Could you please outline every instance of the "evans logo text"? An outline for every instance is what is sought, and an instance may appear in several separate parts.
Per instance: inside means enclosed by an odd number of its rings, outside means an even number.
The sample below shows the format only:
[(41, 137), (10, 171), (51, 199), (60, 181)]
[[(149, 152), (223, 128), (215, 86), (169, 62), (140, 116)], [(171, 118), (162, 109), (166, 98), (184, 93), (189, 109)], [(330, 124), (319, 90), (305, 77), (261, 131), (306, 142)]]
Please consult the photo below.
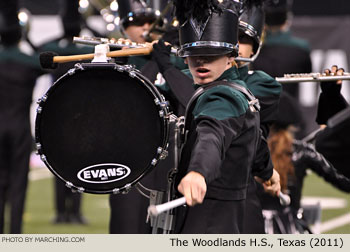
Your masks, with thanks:
[(125, 178), (131, 173), (131, 169), (128, 167), (124, 165), (111, 163), (107, 163), (103, 164), (100, 164), (94, 165), (84, 168), (78, 172), (77, 177), (82, 181), (89, 183), (109, 183), (124, 179)]

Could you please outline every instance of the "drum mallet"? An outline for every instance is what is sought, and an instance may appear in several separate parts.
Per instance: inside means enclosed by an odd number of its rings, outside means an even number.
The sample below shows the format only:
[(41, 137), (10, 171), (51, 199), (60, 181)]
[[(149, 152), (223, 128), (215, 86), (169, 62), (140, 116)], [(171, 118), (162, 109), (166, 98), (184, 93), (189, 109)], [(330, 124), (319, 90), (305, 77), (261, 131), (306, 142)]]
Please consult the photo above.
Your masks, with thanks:
[(280, 202), (280, 203), (282, 206), (286, 206), (290, 205), (291, 201), (290, 196), (281, 192), (280, 191), (278, 198), (279, 196)]
[[(53, 69), (57, 68), (57, 63), (63, 63), (75, 61), (89, 60), (95, 58), (95, 53), (77, 55), (63, 56), (58, 56), (56, 53), (52, 52), (44, 52), (40, 54), (40, 63), (42, 68), (47, 69)], [(153, 49), (153, 47), (149, 46), (151, 47), (131, 48), (121, 50), (108, 52), (106, 55), (108, 57), (122, 57), (129, 56), (146, 55), (150, 54)]]
[(162, 213), (169, 210), (180, 206), (186, 204), (186, 200), (185, 197), (182, 197), (175, 200), (167, 202), (163, 204), (155, 205), (150, 205), (148, 208), (148, 214), (151, 216), (157, 216)]
[[(290, 204), (291, 200), (289, 195), (285, 194), (280, 191), (278, 196), (280, 201), (280, 204), (283, 206), (288, 206)], [(271, 181), (269, 180), (265, 182), (264, 183), (268, 186), (272, 185), (271, 184)]]
[[(185, 197), (182, 197), (175, 200), (167, 202), (163, 204), (155, 205), (150, 205), (148, 208), (148, 214), (151, 216), (157, 216), (162, 213), (169, 210), (180, 206), (186, 204), (186, 200)], [(290, 196), (281, 192), (279, 194), (280, 204), (284, 206), (288, 206), (290, 204), (291, 200), (290, 201)]]

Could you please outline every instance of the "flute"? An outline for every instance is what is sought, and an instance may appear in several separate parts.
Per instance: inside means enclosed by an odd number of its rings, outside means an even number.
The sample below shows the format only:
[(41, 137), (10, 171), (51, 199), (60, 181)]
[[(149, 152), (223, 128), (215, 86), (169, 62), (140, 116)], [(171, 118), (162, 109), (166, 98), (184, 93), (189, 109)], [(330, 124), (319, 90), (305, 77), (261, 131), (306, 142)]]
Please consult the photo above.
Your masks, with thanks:
[(327, 75), (324, 73), (302, 73), (300, 74), (285, 74), (284, 77), (277, 77), (275, 78), (277, 82), (284, 83), (307, 82), (320, 82), (331, 81), (346, 80), (350, 80), (350, 73), (343, 73), (343, 75), (335, 75), (333, 74)]
[[(73, 37), (73, 43), (76, 43), (88, 45), (93, 45), (93, 46), (101, 44), (107, 44), (110, 48), (114, 48), (121, 49), (126, 47), (129, 48), (143, 48), (148, 47), (150, 46), (145, 43), (140, 43), (132, 42), (127, 40), (123, 41), (119, 40), (112, 40), (107, 38), (103, 38), (93, 37), (84, 36), (82, 37)], [(176, 54), (178, 49), (174, 47), (171, 48), (171, 53)]]
[[(92, 37), (84, 36), (82, 37), (73, 37), (73, 43), (77, 43), (82, 44), (95, 46), (101, 44), (107, 44), (110, 48), (114, 48), (121, 49), (126, 47), (129, 48), (142, 48), (150, 46), (145, 43), (140, 43), (132, 42), (127, 40), (123, 41), (119, 40), (113, 40), (106, 38)], [(253, 62), (253, 59), (249, 58), (237, 57), (235, 59), (236, 61)], [(171, 47), (171, 53), (177, 55), (178, 49), (179, 48)]]

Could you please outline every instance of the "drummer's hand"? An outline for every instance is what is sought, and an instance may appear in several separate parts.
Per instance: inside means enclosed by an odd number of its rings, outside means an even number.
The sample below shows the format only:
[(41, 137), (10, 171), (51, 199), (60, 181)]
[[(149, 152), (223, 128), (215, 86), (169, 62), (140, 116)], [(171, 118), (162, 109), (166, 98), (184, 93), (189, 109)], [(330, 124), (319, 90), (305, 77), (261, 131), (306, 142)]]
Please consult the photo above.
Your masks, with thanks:
[(187, 205), (192, 206), (202, 203), (207, 190), (207, 186), (205, 180), (205, 179), (201, 174), (197, 172), (191, 171), (184, 177), (183, 177), (178, 186), (178, 191), (185, 196)]
[(153, 51), (151, 52), (152, 58), (157, 64), (159, 69), (162, 74), (167, 70), (173, 66), (170, 59), (171, 45), (163, 40), (160, 40), (153, 44)]
[(280, 181), (280, 176), (278, 172), (274, 169), (273, 168), (273, 173), (270, 179), (269, 180), (262, 183), (263, 186), (265, 191), (273, 196), (278, 196), (281, 190)]

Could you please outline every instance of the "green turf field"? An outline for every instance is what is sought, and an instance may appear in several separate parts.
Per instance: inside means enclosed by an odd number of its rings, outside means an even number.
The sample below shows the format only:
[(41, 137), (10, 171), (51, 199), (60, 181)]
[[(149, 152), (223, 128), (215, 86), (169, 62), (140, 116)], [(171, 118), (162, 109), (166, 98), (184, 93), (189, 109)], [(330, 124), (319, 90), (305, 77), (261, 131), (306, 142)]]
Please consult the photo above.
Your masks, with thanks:
[(37, 233), (37, 234), (66, 233), (99, 234), (103, 234), (108, 233), (108, 222), (109, 218), (108, 197), (107, 195), (103, 195), (83, 194), (82, 203), (82, 212), (88, 221), (88, 225), (53, 224), (51, 223), (54, 216), (54, 182), (53, 178), (49, 178), (30, 182), (28, 190), (26, 209), (24, 217), (24, 221), (23, 232), (32, 234)]
[[(41, 234), (66, 233), (71, 234), (75, 233), (88, 234), (104, 234), (108, 233), (109, 210), (108, 205), (108, 195), (103, 195), (83, 194), (82, 204), (82, 211), (88, 220), (88, 225), (52, 224), (51, 222), (54, 216), (53, 186), (53, 177), (33, 181), (31, 180), (28, 187), (26, 207), (24, 218), (23, 233), (32, 234)], [(311, 174), (306, 178), (303, 194), (306, 196), (328, 197), (345, 199), (347, 203), (344, 208), (334, 209), (322, 210), (322, 223), (346, 214), (350, 214), (350, 195), (339, 191), (326, 183), (321, 179), (315, 175)], [(350, 223), (344, 225), (340, 224), (341, 225), (324, 233), (345, 233), (350, 234)]]
[(329, 197), (343, 199), (347, 202), (344, 208), (322, 210), (322, 223), (329, 221), (337, 217), (346, 215), (347, 213), (349, 216), (345, 220), (346, 225), (341, 225), (334, 229), (328, 231), (323, 233), (329, 233), (350, 234), (350, 198), (350, 194), (342, 192), (332, 186), (316, 175), (312, 174), (307, 176), (304, 186), (303, 191), (303, 196), (322, 197)]

